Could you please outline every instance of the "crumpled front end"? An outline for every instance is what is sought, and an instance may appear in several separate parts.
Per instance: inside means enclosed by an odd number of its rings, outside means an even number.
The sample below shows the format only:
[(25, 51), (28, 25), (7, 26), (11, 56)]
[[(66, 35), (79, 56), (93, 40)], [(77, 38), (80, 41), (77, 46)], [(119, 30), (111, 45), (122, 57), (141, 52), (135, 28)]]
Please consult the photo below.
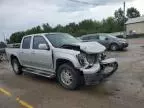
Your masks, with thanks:
[[(83, 72), (85, 84), (88, 85), (93, 85), (98, 84), (105, 79), (111, 76), (118, 68), (118, 64), (115, 58), (109, 58), (111, 59), (107, 59), (103, 60), (100, 62), (95, 63), (94, 65), (89, 68), (86, 68), (86, 67), (79, 69)], [(108, 67), (109, 69), (109, 67), (113, 68), (111, 70), (107, 70)]]
[[(78, 53), (74, 55), (77, 59), (78, 64), (75, 68), (80, 70), (82, 73), (83, 71), (84, 81), (86, 85), (91, 85), (96, 84), (103, 80), (103, 79), (107, 78), (114, 73), (117, 69), (118, 65), (116, 59), (112, 58), (108, 59), (105, 59), (106, 55), (104, 53), (106, 48), (102, 45), (96, 42), (85, 42), (83, 43), (76, 43), (68, 45), (65, 45), (61, 48), (67, 49), (71, 49), (73, 51), (78, 51)], [(109, 71), (105, 70), (109, 67), (113, 68)], [(72, 62), (75, 63), (77, 62)]]

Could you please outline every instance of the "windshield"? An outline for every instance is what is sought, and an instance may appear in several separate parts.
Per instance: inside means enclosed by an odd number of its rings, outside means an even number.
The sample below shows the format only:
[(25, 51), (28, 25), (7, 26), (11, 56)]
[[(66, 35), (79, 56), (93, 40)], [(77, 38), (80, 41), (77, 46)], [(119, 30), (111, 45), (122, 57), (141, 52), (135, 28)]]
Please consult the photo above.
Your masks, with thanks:
[(63, 33), (59, 34), (47, 34), (46, 36), (51, 43), (54, 47), (60, 47), (66, 44), (70, 44), (80, 42), (79, 40), (72, 36), (66, 33)]
[(115, 36), (107, 34), (108, 37), (113, 38), (118, 38)]

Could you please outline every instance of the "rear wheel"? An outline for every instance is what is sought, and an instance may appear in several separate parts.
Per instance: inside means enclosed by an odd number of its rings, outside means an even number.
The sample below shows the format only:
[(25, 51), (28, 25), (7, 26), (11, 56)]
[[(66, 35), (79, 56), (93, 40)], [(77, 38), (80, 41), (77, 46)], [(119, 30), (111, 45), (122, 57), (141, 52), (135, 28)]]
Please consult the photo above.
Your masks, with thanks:
[(16, 75), (20, 75), (24, 72), (22, 72), (22, 68), (19, 62), (16, 58), (13, 58), (12, 61), (12, 65), (13, 71), (14, 71)]
[(75, 68), (74, 70), (74, 67), (69, 64), (63, 64), (58, 68), (57, 73), (57, 78), (59, 82), (64, 88), (72, 90), (77, 89), (79, 86), (80, 88), (80, 81), (81, 83), (80, 77), (81, 79), (80, 74)]

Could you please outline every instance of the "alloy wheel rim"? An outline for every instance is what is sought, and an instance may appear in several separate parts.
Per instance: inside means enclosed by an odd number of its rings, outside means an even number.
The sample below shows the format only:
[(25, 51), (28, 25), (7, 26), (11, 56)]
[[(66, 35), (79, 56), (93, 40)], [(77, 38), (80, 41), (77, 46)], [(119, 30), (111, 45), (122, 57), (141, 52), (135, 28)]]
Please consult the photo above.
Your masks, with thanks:
[(13, 67), (14, 71), (17, 72), (18, 72), (18, 66), (16, 62), (14, 62)]
[(117, 49), (115, 45), (112, 45), (111, 49), (114, 51)]
[(62, 82), (66, 85), (68, 85), (72, 84), (73, 78), (72, 80), (72, 75), (70, 71), (71, 70), (65, 69), (63, 69), (61, 73), (61, 78)]

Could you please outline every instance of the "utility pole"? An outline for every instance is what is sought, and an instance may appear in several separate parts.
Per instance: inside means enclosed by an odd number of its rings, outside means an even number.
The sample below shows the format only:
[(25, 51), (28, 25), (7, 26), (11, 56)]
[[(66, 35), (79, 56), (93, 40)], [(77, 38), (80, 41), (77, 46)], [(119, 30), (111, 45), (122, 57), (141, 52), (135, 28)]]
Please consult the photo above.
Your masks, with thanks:
[(124, 16), (125, 16), (126, 4), (124, 0)]
[(126, 5), (125, 0), (123, 4), (124, 8), (124, 36), (126, 39), (126, 28), (125, 24), (126, 20), (125, 17), (126, 19), (125, 15), (126, 17), (125, 13), (126, 15)]
[(6, 43), (6, 39), (5, 34), (3, 31), (4, 43)]

